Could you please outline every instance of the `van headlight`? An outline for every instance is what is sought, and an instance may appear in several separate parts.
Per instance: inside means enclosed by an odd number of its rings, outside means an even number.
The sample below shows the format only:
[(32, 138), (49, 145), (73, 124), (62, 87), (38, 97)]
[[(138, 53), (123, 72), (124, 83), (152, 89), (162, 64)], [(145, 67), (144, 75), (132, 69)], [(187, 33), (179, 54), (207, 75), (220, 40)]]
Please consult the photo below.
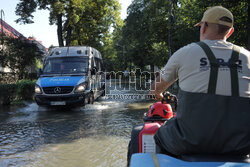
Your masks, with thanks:
[(82, 83), (78, 85), (77, 85), (75, 89), (75, 93), (77, 93), (84, 92), (87, 86), (87, 83)]
[(35, 93), (40, 94), (42, 93), (42, 90), (40, 86), (39, 85), (35, 85)]

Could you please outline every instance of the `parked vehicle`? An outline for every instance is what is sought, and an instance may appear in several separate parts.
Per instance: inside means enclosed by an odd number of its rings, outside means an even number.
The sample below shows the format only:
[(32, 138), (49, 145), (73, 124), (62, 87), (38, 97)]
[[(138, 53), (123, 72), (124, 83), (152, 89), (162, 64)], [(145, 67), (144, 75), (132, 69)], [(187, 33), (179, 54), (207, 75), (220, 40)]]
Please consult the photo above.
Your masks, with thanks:
[(128, 147), (128, 156), (127, 158), (128, 162), (128, 166), (133, 167), (158, 167), (162, 166), (167, 167), (177, 167), (181, 166), (190, 167), (206, 166), (213, 167), (224, 167), (228, 166), (233, 167), (250, 167), (250, 160), (249, 155), (241, 156), (217, 155), (184, 155), (178, 158), (163, 154), (156, 154), (156, 147), (153, 136), (162, 125), (171, 118), (175, 117), (175, 113), (173, 113), (171, 105), (169, 103), (173, 102), (177, 108), (177, 97), (169, 92), (165, 92), (163, 95), (164, 97), (162, 102), (157, 102), (150, 107), (149, 111), (145, 114), (144, 119), (144, 123), (140, 125), (136, 125), (132, 130), (131, 135), (131, 140)]
[(89, 104), (93, 104), (94, 100), (100, 96), (104, 94), (105, 88), (105, 79), (104, 70), (105, 72), (102, 56), (100, 52), (95, 49), (91, 47), (85, 46), (74, 46), (70, 47), (60, 47), (54, 48), (46, 58), (43, 65), (43, 70), (39, 69), (38, 75), (39, 77), (36, 83), (35, 88), (35, 100), (38, 105), (45, 106), (76, 106), (78, 105), (83, 106), (88, 103)]

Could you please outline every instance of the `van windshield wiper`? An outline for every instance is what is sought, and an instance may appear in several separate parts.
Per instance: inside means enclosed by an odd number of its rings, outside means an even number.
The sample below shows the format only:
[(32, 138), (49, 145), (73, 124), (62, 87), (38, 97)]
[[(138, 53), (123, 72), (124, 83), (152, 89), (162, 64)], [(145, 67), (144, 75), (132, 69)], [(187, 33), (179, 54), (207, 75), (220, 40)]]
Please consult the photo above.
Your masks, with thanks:
[(59, 76), (63, 76), (63, 74), (57, 73), (52, 74), (54, 73), (50, 74), (42, 74), (41, 77), (50, 77)]
[(53, 75), (49, 74), (42, 74), (41, 77), (53, 77)]
[(86, 72), (82, 72), (80, 73), (69, 73), (71, 74), (67, 73), (56, 73), (46, 74), (42, 74), (41, 77), (46, 77), (61, 76), (85, 76), (86, 74)]
[(74, 74), (69, 74), (67, 75), (74, 76), (85, 76), (87, 74), (85, 73), (76, 73)]

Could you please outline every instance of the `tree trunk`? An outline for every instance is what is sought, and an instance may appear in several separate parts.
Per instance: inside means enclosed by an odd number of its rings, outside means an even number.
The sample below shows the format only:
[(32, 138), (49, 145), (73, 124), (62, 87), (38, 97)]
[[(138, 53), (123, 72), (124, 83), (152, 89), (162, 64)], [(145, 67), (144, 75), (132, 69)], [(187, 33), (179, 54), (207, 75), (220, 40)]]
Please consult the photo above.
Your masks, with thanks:
[(250, 2), (246, 2), (248, 3), (248, 23), (247, 28), (248, 26), (247, 32), (248, 36), (247, 49), (250, 50)]
[(60, 47), (64, 46), (62, 32), (62, 14), (58, 14), (57, 17), (57, 31), (58, 39), (58, 43)]
[(67, 29), (67, 33), (66, 42), (66, 46), (70, 46), (71, 39), (72, 31), (72, 27), (69, 25)]

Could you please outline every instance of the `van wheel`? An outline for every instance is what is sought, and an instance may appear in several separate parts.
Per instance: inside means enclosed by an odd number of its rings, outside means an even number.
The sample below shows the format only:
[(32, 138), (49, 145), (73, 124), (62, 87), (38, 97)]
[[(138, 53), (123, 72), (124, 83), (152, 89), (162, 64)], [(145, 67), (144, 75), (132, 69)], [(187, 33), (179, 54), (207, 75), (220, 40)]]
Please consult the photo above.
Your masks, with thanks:
[(93, 104), (94, 102), (94, 97), (93, 93), (91, 93), (88, 100), (88, 104)]

